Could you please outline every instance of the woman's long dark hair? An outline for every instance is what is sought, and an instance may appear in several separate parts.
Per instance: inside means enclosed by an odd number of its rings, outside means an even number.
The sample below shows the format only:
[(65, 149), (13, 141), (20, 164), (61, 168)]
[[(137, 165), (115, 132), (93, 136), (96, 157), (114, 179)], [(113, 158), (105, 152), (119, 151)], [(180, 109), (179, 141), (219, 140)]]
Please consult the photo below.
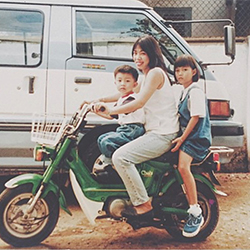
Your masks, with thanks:
[(157, 41), (152, 36), (148, 35), (136, 39), (138, 40), (134, 43), (132, 50), (132, 55), (133, 55), (135, 48), (138, 46), (148, 55), (149, 59), (149, 68), (151, 69), (155, 67), (159, 67), (162, 68), (167, 74), (167, 70), (163, 57), (160, 47)]

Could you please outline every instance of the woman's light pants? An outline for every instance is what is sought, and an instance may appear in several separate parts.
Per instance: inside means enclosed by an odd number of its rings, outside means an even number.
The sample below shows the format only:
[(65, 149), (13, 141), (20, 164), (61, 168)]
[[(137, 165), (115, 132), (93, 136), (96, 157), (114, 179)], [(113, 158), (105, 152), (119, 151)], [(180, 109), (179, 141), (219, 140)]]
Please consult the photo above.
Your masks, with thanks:
[(146, 189), (143, 183), (139, 173), (136, 168), (135, 165), (157, 157), (170, 150), (172, 146), (172, 140), (177, 137), (177, 133), (165, 135), (160, 135), (152, 132), (148, 132), (140, 137), (126, 144), (115, 151), (112, 158), (113, 163), (116, 169), (123, 181), (129, 195), (131, 201), (134, 206), (137, 206), (144, 203), (148, 201), (149, 199)]

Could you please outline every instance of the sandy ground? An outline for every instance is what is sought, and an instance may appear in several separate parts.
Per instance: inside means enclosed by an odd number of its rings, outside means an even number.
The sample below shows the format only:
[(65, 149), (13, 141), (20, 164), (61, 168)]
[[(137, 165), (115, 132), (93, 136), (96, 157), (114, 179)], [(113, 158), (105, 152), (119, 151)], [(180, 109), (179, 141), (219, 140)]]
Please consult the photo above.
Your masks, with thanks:
[[(150, 227), (141, 229), (135, 231), (126, 223), (105, 218), (103, 219), (97, 219), (95, 227), (90, 225), (82, 212), (76, 204), (71, 204), (70, 209), (74, 215), (71, 217), (61, 210), (59, 221), (53, 233), (40, 245), (28, 249), (250, 249), (250, 173), (242, 173), (238, 174), (216, 174), (222, 185), (219, 189), (227, 193), (227, 197), (218, 196), (220, 207), (220, 217), (219, 222), (215, 230), (205, 241), (192, 243), (185, 243), (176, 241), (164, 230)], [(0, 241), (0, 249), (14, 249), (1, 240)]]

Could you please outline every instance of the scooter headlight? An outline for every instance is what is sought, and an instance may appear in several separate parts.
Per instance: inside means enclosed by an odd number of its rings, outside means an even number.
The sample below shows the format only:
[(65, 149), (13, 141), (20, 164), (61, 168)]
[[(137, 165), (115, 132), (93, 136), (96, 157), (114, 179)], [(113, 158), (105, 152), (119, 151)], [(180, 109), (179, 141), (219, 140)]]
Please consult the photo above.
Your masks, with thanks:
[(42, 146), (37, 146), (39, 147), (35, 147), (34, 150), (33, 154), (34, 156), (35, 161), (42, 161), (49, 160), (51, 153), (47, 150), (46, 149), (46, 148)]

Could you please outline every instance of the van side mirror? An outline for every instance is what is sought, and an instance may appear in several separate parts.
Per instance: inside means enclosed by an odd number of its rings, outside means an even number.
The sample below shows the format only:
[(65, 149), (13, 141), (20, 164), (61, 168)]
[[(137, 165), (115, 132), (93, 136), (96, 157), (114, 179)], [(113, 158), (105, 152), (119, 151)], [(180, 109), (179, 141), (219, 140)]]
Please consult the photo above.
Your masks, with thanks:
[(236, 59), (235, 58), (235, 27), (231, 25), (228, 25), (224, 26), (224, 33), (225, 49), (225, 53), (226, 55), (231, 57), (232, 60)]

